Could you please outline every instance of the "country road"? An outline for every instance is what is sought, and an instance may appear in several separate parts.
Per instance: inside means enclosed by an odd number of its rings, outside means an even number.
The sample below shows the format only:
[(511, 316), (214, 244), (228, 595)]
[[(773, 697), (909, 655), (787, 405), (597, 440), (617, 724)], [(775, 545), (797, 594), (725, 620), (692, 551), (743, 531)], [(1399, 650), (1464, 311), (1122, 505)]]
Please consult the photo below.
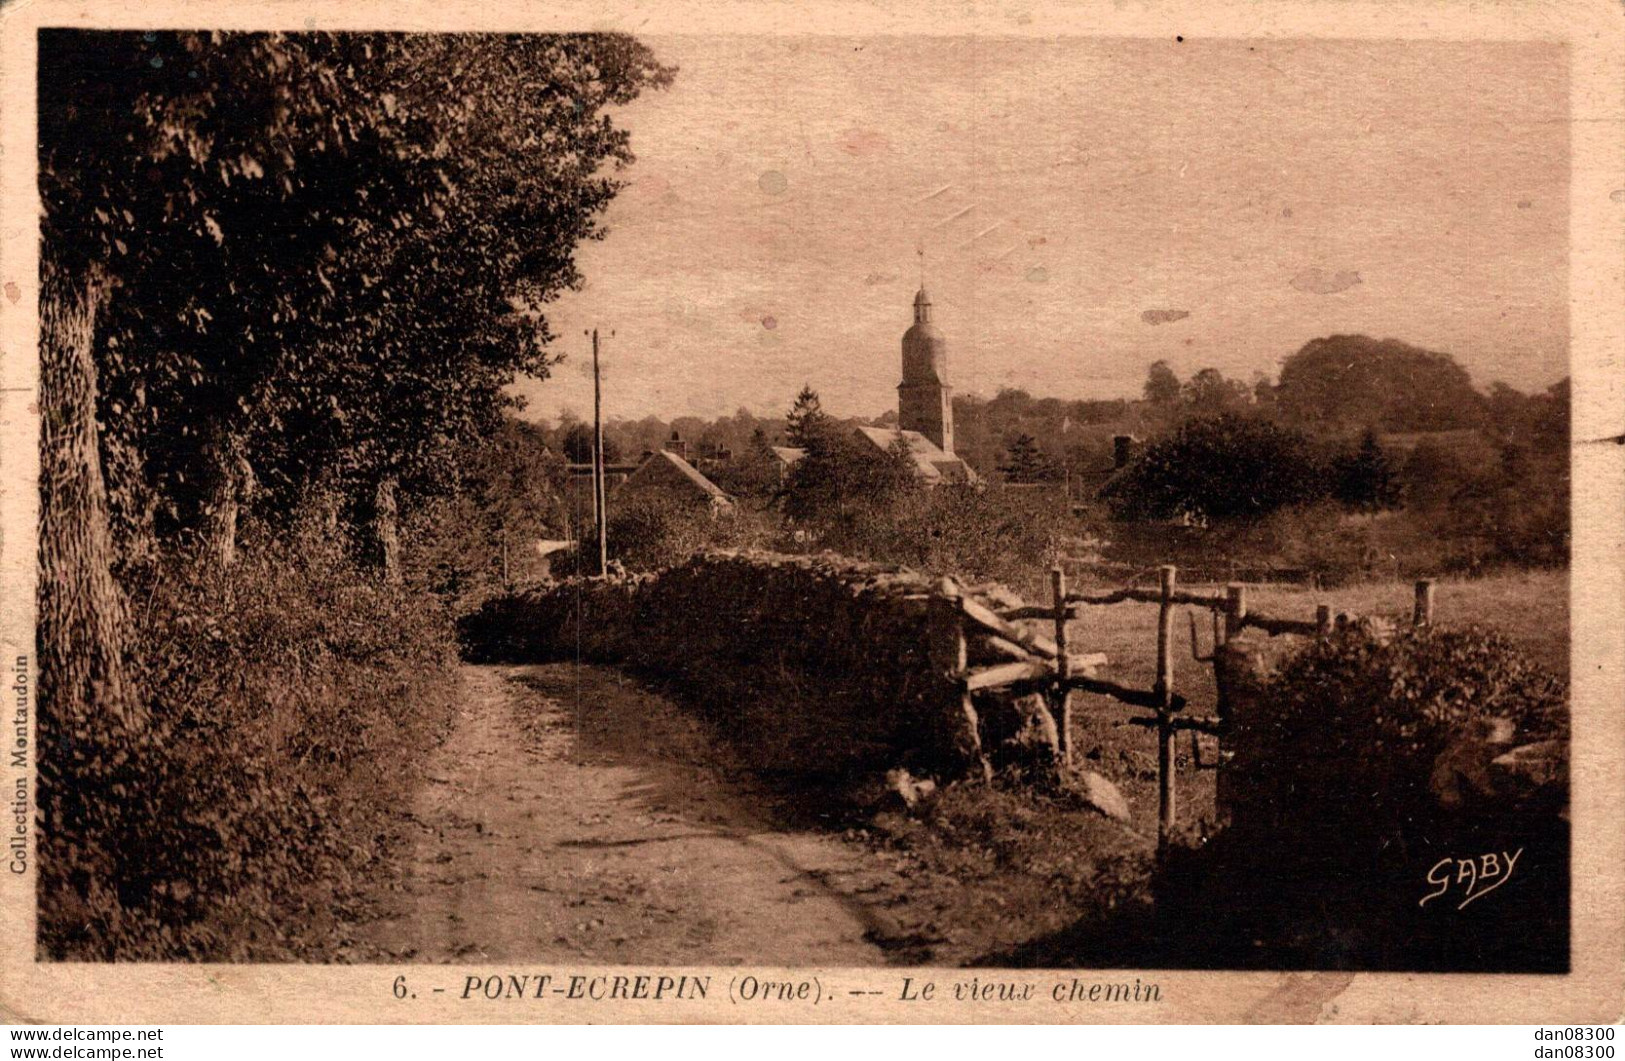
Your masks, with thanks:
[(906, 886), (884, 859), (836, 834), (797, 830), (772, 823), (746, 775), (733, 769), (699, 724), (668, 701), (611, 669), (561, 664), (517, 667), (465, 666), (461, 712), (408, 813), (411, 844), (398, 878), (384, 893), (382, 917), (357, 927), (358, 942), (380, 955), (425, 962), (538, 961), (666, 964), (865, 965), (884, 963), (897, 934), (881, 905), (899, 902)]

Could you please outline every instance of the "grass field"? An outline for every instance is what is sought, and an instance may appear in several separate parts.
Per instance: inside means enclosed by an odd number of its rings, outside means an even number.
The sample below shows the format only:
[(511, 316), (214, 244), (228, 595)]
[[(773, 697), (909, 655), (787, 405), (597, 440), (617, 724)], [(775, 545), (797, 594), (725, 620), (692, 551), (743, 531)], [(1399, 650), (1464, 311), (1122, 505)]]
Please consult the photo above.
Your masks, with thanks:
[[(1569, 668), (1569, 591), (1567, 570), (1541, 570), (1501, 574), (1475, 579), (1442, 579), (1435, 589), (1435, 622), (1442, 626), (1481, 625), (1501, 631), (1547, 668), (1566, 676)], [(1367, 583), (1323, 592), (1257, 587), (1249, 591), (1249, 608), (1274, 615), (1312, 617), (1315, 605), (1323, 600), (1337, 609), (1363, 614), (1385, 614), (1410, 619), (1414, 591), (1409, 583)]]

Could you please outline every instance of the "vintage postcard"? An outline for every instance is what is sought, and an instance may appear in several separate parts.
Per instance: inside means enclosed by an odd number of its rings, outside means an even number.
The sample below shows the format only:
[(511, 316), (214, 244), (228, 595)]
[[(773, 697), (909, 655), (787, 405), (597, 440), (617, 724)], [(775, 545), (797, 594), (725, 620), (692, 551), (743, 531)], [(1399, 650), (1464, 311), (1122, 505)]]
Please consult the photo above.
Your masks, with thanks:
[(0, 393), (7, 873), (0, 874), (0, 1013), (7, 1022), (1613, 1022), (1625, 1015), (1625, 357), (1625, 18), (1618, 4), (590, 4), (32, 3), (0, 8)]

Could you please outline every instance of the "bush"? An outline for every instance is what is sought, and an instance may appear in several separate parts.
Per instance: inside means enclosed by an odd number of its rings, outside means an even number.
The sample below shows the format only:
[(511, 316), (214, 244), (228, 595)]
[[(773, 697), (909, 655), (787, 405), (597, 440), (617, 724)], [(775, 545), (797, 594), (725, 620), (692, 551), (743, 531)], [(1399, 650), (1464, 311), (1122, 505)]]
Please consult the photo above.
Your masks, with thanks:
[(955, 574), (973, 581), (999, 581), (1022, 587), (1058, 562), (1061, 538), (1073, 529), (1070, 512), (1057, 493), (986, 490), (954, 486), (935, 489), (903, 514), (903, 530), (908, 539), (916, 544), (921, 568), (934, 572)]
[(1327, 478), (1306, 436), (1266, 420), (1234, 414), (1185, 420), (1172, 434), (1151, 444), (1141, 456), (1104, 487), (1102, 495), (1118, 518), (1163, 520), (1186, 518), (1201, 520), (1255, 519), (1285, 507), (1316, 502), (1327, 495)]
[(1064, 501), (1054, 493), (990, 489), (972, 485), (949, 485), (927, 490), (920, 489), (889, 498), (874, 498), (812, 521), (818, 546), (867, 560), (908, 565), (922, 571), (958, 576), (974, 582), (992, 580), (1023, 586), (1056, 562), (1061, 538), (1077, 529)]
[[(1405, 464), (1402, 477), (1406, 516), (1393, 529), (1424, 541), (1419, 544), (1436, 555), (1436, 571), (1480, 572), (1506, 567), (1557, 566), (1568, 564), (1570, 543), (1570, 469), (1567, 448), (1537, 449), (1510, 443), (1497, 447), (1485, 442), (1458, 453), (1427, 442), (1417, 447)], [(1413, 550), (1404, 542), (1393, 547), (1404, 556)]]
[(450, 712), (449, 668), (455, 658), (448, 618), (434, 598), (384, 586), (352, 565), (323, 534), (310, 528), (285, 545), (248, 533), (238, 564), (222, 575), (180, 556), (159, 567), (134, 598), (139, 641), (133, 646), (134, 684), (148, 691), (149, 724), (137, 735), (61, 704), (41, 704), (39, 948), (52, 959), (276, 959), (337, 956), (341, 942), (330, 929), (356, 899), (348, 879), (384, 854), (387, 810), (405, 796), (411, 773), (401, 767), (434, 742)]
[[(709, 549), (758, 547), (772, 536), (770, 518), (741, 504), (730, 510), (713, 512), (707, 506), (644, 495), (622, 505), (610, 504), (607, 530), (608, 558), (630, 572), (654, 571), (681, 564), (694, 555)], [(596, 534), (589, 530), (573, 551), (558, 555), (551, 568), (554, 578), (598, 575), (598, 551)]]
[(673, 565), (726, 538), (731, 514), (714, 514), (705, 505), (687, 504), (645, 496), (626, 505), (609, 509), (607, 531), (610, 557), (618, 560), (629, 570), (651, 570)]
[(1384, 639), (1360, 627), (1339, 637), (1316, 641), (1288, 661), (1262, 692), (1269, 718), (1251, 731), (1247, 757), (1232, 766), (1249, 790), (1281, 812), (1283, 826), (1319, 831), (1335, 824), (1343, 840), (1368, 832), (1389, 840), (1395, 830), (1432, 819), (1435, 802), (1431, 786), (1434, 763), (1454, 740), (1499, 718), (1511, 723), (1518, 744), (1567, 736), (1565, 682), (1534, 665), (1500, 633), (1478, 629), (1446, 630), (1424, 626)]
[[(1310, 645), (1257, 688), (1229, 743), (1235, 755), (1226, 780), (1234, 796), (1232, 825), (1204, 848), (1180, 852), (1163, 867), (1158, 886), (1159, 909), (1173, 923), (1199, 915), (1206, 928), (1206, 961), (1247, 965), (1500, 971), (1567, 968), (1568, 835), (1564, 784), (1514, 790), (1506, 780), (1445, 796), (1440, 786), (1463, 755), (1483, 762), (1516, 744), (1568, 739), (1566, 685), (1490, 631), (1421, 628), (1386, 637), (1363, 627)], [(1518, 875), (1494, 901), (1458, 909), (1456, 901), (1423, 907), (1430, 871), (1441, 859), (1524, 850)], [(1497, 728), (1510, 728), (1510, 740), (1490, 744), (1486, 738)]]
[(822, 521), (860, 519), (877, 508), (885, 510), (900, 499), (921, 490), (912, 459), (904, 445), (898, 444), (883, 454), (841, 427), (822, 421), (804, 433), (806, 453), (792, 468), (782, 496), (785, 515), (794, 520), (812, 524)]

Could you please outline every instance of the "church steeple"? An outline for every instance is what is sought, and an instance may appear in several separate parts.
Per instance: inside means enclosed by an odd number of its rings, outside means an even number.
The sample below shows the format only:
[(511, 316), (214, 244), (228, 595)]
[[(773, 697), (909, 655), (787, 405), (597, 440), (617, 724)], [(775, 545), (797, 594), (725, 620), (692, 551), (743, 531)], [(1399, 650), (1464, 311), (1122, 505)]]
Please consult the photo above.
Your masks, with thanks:
[(931, 322), (932, 312), (932, 303), (929, 295), (923, 284), (914, 299), (914, 323), (919, 324), (927, 324)]
[(947, 349), (945, 339), (933, 323), (933, 304), (922, 283), (913, 303), (914, 321), (902, 339), (902, 381), (899, 387), (899, 427), (904, 430), (918, 431), (947, 453), (953, 453), (952, 393), (947, 381)]

